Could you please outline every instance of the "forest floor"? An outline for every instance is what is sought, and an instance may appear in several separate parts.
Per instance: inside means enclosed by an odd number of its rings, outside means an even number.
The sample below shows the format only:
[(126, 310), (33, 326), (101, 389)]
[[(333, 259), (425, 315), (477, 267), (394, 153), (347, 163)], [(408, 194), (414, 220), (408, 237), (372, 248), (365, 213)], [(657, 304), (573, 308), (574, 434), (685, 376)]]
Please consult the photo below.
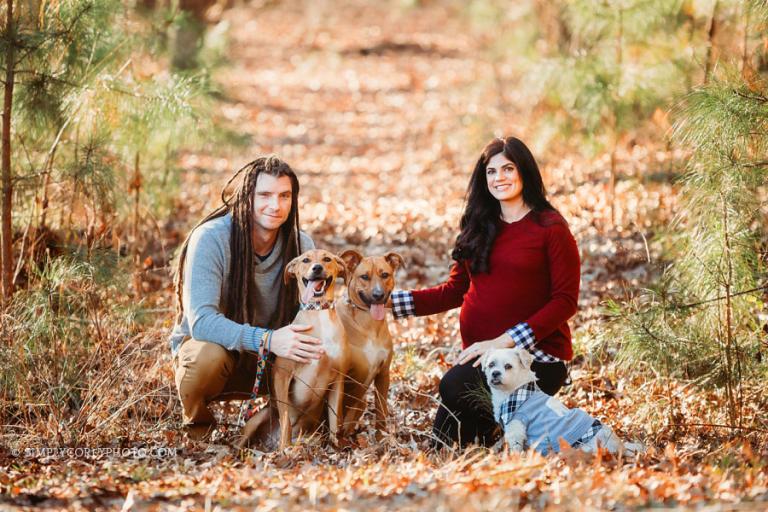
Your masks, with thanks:
[[(413, 288), (437, 284), (446, 277), (469, 172), (483, 142), (492, 135), (515, 134), (533, 143), (553, 203), (568, 219), (582, 253), (582, 287), (578, 315), (572, 320), (577, 356), (570, 371), (574, 382), (560, 393), (565, 405), (579, 406), (606, 421), (622, 438), (642, 440), (649, 451), (631, 460), (570, 453), (545, 458), (534, 454), (501, 454), (480, 448), (436, 453), (427, 450), (439, 379), (459, 351), (458, 312), (390, 323), (396, 347), (390, 398), (392, 434), (377, 442), (365, 423), (349, 448), (336, 450), (312, 438), (280, 453), (238, 452), (228, 445), (237, 431), (237, 402), (215, 408), (223, 423), (210, 444), (192, 442), (180, 433), (181, 408), (176, 396), (166, 335), (173, 319), (170, 312), (139, 333), (142, 388), (158, 402), (163, 421), (124, 426), (132, 434), (119, 447), (149, 449), (116, 456), (105, 450), (89, 454), (31, 449), (1, 462), (3, 488), (11, 491), (0, 499), (0, 506), (82, 509), (107, 508), (143, 510), (211, 509), (424, 510), (586, 509), (660, 507), (734, 510), (768, 508), (768, 450), (765, 431), (718, 428), (724, 397), (646, 372), (623, 370), (612, 361), (619, 340), (602, 340), (605, 299), (619, 298), (658, 271), (656, 231), (670, 222), (677, 195), (670, 182), (683, 156), (645, 142), (641, 134), (623, 142), (619, 157), (617, 228), (610, 228), (609, 159), (579, 157), (572, 148), (548, 146), (530, 121), (535, 116), (512, 66), (495, 68), (482, 42), (458, 13), (433, 4), (411, 9), (350, 2), (341, 8), (322, 2), (281, 2), (274, 6), (246, 5), (225, 12), (223, 19), (230, 24), (229, 63), (214, 76), (221, 89), (216, 122), (230, 127), (250, 142), (234, 150), (187, 152), (182, 155), (183, 183), (173, 217), (163, 221), (163, 263), (192, 225), (217, 203), (220, 189), (234, 170), (258, 154), (276, 152), (296, 168), (301, 180), (301, 224), (319, 247), (337, 251), (353, 247), (367, 254), (398, 251), (408, 264), (398, 277), (399, 287)], [(146, 303), (163, 312), (174, 306), (170, 280), (165, 271), (149, 291)], [(746, 417), (764, 417), (768, 404), (761, 390), (749, 390)], [(126, 372), (127, 382), (140, 378)]]

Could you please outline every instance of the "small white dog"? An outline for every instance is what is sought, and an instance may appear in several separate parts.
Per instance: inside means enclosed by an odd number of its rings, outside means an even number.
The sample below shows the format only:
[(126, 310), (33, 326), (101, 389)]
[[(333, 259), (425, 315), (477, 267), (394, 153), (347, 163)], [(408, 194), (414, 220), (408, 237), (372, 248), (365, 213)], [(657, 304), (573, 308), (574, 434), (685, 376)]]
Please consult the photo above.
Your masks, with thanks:
[(537, 387), (535, 373), (531, 371), (533, 355), (524, 348), (494, 349), (485, 353), (482, 359), (482, 368), (491, 391), (495, 419), (504, 428), (504, 438), (510, 450), (521, 451), (531, 446), (543, 455), (560, 450), (559, 438), (563, 438), (568, 444), (588, 452), (594, 452), (598, 445), (612, 453), (622, 453), (632, 454), (642, 449), (641, 445), (630, 443), (625, 444), (607, 427), (581, 409), (569, 409), (557, 399), (546, 394)]

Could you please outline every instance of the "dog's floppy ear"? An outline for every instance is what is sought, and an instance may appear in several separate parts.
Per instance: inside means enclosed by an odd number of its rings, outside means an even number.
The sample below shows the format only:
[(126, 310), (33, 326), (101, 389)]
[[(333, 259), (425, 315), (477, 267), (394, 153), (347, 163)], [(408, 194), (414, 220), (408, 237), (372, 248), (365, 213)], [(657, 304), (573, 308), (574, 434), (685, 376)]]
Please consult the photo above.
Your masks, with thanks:
[(334, 259), (339, 267), (339, 273), (338, 277), (341, 277), (346, 284), (348, 273), (348, 268), (346, 263), (340, 256), (333, 255)]
[(345, 268), (349, 273), (354, 272), (355, 269), (359, 264), (362, 261), (363, 257), (360, 253), (354, 250), (350, 249), (345, 251), (341, 253), (340, 258), (345, 264)]
[(393, 252), (391, 252), (385, 255), (385, 259), (395, 272), (400, 268), (404, 268), (405, 266), (404, 260), (400, 254)]
[(486, 365), (489, 359), (491, 353), (494, 352), (494, 348), (489, 350), (485, 351), (481, 357), (480, 355), (480, 362), (481, 368), (484, 372), (485, 371)]
[(534, 360), (534, 355), (527, 350), (523, 348), (519, 348), (517, 351), (520, 360), (522, 364), (526, 369), (530, 369), (531, 365)]
[(283, 278), (285, 284), (289, 283), (291, 278), (295, 276), (296, 268), (303, 257), (299, 255), (288, 263), (284, 269)]

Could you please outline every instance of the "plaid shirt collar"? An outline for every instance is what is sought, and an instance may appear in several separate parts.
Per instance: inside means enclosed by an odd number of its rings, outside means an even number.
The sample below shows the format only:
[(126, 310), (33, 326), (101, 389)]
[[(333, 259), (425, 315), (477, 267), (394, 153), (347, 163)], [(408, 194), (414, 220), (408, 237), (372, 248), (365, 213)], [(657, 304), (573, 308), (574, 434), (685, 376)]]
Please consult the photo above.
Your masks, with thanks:
[(510, 394), (506, 402), (502, 403), (497, 419), (500, 424), (505, 425), (511, 420), (517, 410), (522, 406), (524, 402), (534, 394), (534, 392), (538, 391), (538, 387), (534, 381), (531, 381), (515, 390), (514, 392)]
[(335, 305), (335, 301), (328, 301), (324, 300), (320, 302), (316, 302), (304, 303), (300, 302), (299, 307), (300, 311), (316, 311), (329, 309), (333, 309)]

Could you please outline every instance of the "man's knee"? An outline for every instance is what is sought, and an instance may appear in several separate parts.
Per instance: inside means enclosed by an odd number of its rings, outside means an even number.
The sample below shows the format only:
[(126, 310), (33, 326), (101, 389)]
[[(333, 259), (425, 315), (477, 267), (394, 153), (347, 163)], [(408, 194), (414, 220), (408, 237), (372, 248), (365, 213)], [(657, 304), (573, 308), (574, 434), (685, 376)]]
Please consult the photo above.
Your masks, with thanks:
[(235, 366), (235, 356), (218, 344), (190, 339), (184, 342), (179, 350), (178, 361), (175, 371), (175, 379), (182, 404), (190, 400), (209, 400), (222, 391)]

